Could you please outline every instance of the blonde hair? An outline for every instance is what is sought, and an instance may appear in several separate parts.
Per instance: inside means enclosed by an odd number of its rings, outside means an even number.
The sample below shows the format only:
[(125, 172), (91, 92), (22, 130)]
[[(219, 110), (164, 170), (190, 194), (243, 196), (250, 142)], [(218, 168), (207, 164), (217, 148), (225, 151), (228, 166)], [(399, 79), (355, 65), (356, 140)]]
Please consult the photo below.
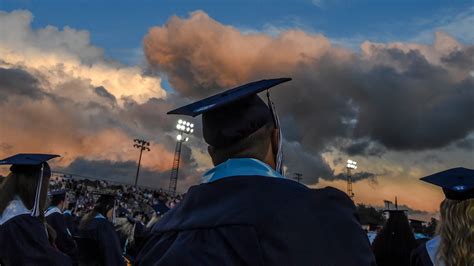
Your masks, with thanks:
[(116, 230), (122, 233), (126, 237), (128, 241), (128, 245), (133, 245), (134, 241), (135, 224), (130, 222), (127, 218), (119, 217), (121, 218), (116, 218), (116, 222), (115, 226)]
[(438, 230), (441, 239), (437, 254), (437, 259), (444, 262), (447, 265), (457, 266), (474, 265), (474, 199), (470, 199), (461, 201), (455, 200), (445, 199), (441, 204), (440, 210), (441, 214), (441, 221)]

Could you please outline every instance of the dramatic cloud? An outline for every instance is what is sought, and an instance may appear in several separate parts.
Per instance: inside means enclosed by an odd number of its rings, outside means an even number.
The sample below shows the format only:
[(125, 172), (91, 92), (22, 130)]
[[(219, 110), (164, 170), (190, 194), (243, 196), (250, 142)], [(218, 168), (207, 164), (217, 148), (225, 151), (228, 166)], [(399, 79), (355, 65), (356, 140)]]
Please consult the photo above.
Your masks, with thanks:
[[(173, 130), (176, 117), (167, 116), (166, 112), (178, 106), (242, 83), (265, 78), (291, 76), (293, 81), (273, 89), (272, 96), (280, 113), (284, 132), (285, 160), (288, 176), (302, 172), (304, 182), (315, 187), (330, 185), (345, 190), (345, 160), (350, 156), (362, 166), (353, 173), (356, 200), (376, 205), (397, 195), (413, 208), (434, 212), (443, 196), (439, 189), (419, 182), (417, 178), (435, 171), (457, 166), (473, 167), (472, 159), (474, 128), (474, 45), (460, 43), (447, 33), (437, 32), (433, 44), (364, 42), (358, 52), (336, 46), (325, 36), (297, 30), (284, 30), (272, 35), (251, 31), (244, 33), (231, 26), (221, 24), (199, 10), (186, 18), (172, 17), (165, 25), (153, 27), (144, 39), (144, 53), (153, 71), (145, 71), (139, 67), (126, 67), (104, 58), (102, 49), (91, 44), (88, 32), (67, 27), (60, 29), (50, 26), (38, 29), (31, 28), (32, 14), (26, 11), (15, 11), (10, 13), (0, 12), (0, 158), (18, 152), (48, 152), (62, 154), (61, 158), (54, 161), (55, 169), (87, 176), (110, 178), (118, 181), (133, 182), (139, 150), (132, 147), (134, 137), (151, 140), (151, 150), (143, 155), (140, 183), (150, 186), (167, 187), (176, 142)], [(211, 166), (201, 134), (201, 125), (196, 118), (196, 133), (183, 149), (180, 172), (179, 191), (185, 191), (190, 186), (197, 183), (202, 172)], [(164, 73), (173, 88), (168, 92), (162, 89), (160, 78), (143, 73)]]
[(70, 80), (79, 80), (96, 87), (104, 86), (107, 90), (118, 99), (131, 98), (141, 103), (152, 97), (163, 98), (166, 94), (160, 85), (160, 79), (143, 75), (141, 69), (137, 67), (124, 67), (116, 63), (105, 60), (102, 49), (91, 45), (88, 31), (80, 31), (67, 27), (62, 30), (49, 26), (37, 30), (31, 29), (32, 14), (27, 11), (15, 11), (8, 13), (0, 11), (0, 36), (2, 36), (0, 44), (0, 66), (7, 67), (19, 67), (24, 68), (35, 75), (46, 90), (53, 92), (64, 83)]
[[(277, 36), (255, 33), (246, 34), (231, 26), (223, 25), (209, 17), (205, 12), (198, 11), (191, 14), (189, 18), (172, 17), (165, 26), (152, 27), (144, 40), (145, 55), (152, 66), (166, 73), (172, 86), (183, 96), (196, 99), (244, 82), (265, 78), (289, 76), (294, 80), (274, 90), (273, 95), (282, 117), (284, 129), (288, 129), (287, 139), (288, 165), (290, 172), (306, 168), (308, 173), (318, 177), (334, 178), (325, 161), (320, 158), (320, 154), (328, 149), (336, 147), (346, 151), (351, 155), (379, 156), (387, 151), (416, 151), (442, 148), (466, 137), (474, 130), (474, 85), (472, 55), (473, 46), (462, 45), (446, 33), (436, 33), (434, 45), (424, 45), (413, 43), (380, 43), (364, 42), (359, 53), (333, 46), (326, 37), (297, 30), (283, 31)], [(348, 145), (341, 148), (341, 142)]]
[[(32, 14), (26, 11), (15, 11), (11, 13), (0, 12), (0, 82), (0, 158), (19, 152), (44, 152), (61, 154), (62, 158), (54, 160), (53, 165), (65, 171), (97, 177), (108, 177), (115, 178), (119, 181), (132, 180), (139, 152), (132, 147), (134, 138), (144, 138), (151, 141), (151, 151), (143, 155), (142, 169), (149, 186), (161, 185), (168, 180), (174, 152), (174, 140), (171, 135), (173, 119), (164, 114), (173, 106), (175, 99), (166, 97), (166, 93), (161, 87), (159, 78), (145, 75), (139, 67), (127, 67), (105, 60), (101, 49), (90, 44), (88, 31), (79, 31), (67, 27), (61, 30), (51, 26), (39, 29), (31, 29)], [(190, 169), (195, 164), (190, 151), (186, 150), (182, 166)], [(187, 178), (197, 180), (196, 171), (183, 171)], [(182, 184), (188, 186), (192, 183), (188, 180)]]

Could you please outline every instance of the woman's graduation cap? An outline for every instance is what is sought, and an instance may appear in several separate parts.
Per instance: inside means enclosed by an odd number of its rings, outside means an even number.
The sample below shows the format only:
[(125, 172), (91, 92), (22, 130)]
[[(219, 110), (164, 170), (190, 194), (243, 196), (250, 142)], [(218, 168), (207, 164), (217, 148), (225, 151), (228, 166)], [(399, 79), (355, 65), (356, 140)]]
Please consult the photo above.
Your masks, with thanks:
[(461, 167), (450, 169), (427, 176), (420, 179), (420, 180), (442, 187), (444, 193), (446, 198), (454, 200), (465, 200), (474, 198), (474, 170)]
[[(168, 112), (168, 114), (174, 114), (185, 115), (194, 117), (198, 115), (202, 114), (203, 128), (203, 135), (206, 142), (210, 145), (216, 148), (225, 148), (250, 135), (268, 123), (273, 121), (275, 128), (280, 129), (280, 141), (277, 156), (277, 170), (281, 172), (282, 164), (282, 154), (281, 150), (282, 136), (279, 120), (273, 103), (270, 99), (269, 89), (277, 85), (291, 80), (291, 78), (276, 78), (252, 82), (223, 92), (190, 104)], [(267, 89), (267, 104), (265, 104), (257, 94)]]
[(31, 216), (39, 216), (40, 212), (39, 207), (43, 178), (48, 177), (52, 174), (47, 161), (54, 158), (59, 157), (59, 155), (47, 154), (24, 154), (22, 153), (0, 160), (0, 165), (11, 165), (10, 170), (13, 173), (23, 173), (31, 176), (38, 179), (37, 187), (36, 189), (35, 200)]

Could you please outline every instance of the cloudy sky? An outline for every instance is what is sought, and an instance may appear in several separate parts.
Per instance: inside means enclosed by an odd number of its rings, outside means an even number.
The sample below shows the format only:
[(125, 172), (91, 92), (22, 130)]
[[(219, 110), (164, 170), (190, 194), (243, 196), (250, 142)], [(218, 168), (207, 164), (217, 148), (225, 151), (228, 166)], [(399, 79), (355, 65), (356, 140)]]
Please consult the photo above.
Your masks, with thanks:
[[(472, 1), (343, 1), (337, 0), (255, 1), (118, 1), (112, 5), (109, 1), (15, 1), (1, 0), (0, 8), (0, 158), (19, 152), (44, 152), (62, 154), (53, 164), (56, 170), (87, 176), (108, 178), (123, 182), (133, 182), (138, 152), (132, 147), (134, 137), (151, 140), (151, 151), (144, 154), (140, 184), (167, 188), (175, 144), (174, 124), (179, 117), (165, 115), (168, 110), (245, 82), (288, 75), (293, 81), (274, 89), (274, 100), (281, 116), (285, 139), (284, 148), (288, 176), (302, 172), (304, 182), (313, 187), (333, 186), (345, 190), (344, 162), (349, 158), (359, 161), (354, 183), (355, 201), (382, 207), (384, 199), (394, 200), (414, 210), (412, 214), (427, 217), (436, 211), (443, 196), (439, 189), (417, 180), (424, 175), (458, 166), (474, 168), (474, 8)], [(199, 182), (201, 173), (211, 167), (201, 135), (199, 118), (191, 120), (197, 125), (196, 133), (184, 148), (178, 187), (181, 192)]]

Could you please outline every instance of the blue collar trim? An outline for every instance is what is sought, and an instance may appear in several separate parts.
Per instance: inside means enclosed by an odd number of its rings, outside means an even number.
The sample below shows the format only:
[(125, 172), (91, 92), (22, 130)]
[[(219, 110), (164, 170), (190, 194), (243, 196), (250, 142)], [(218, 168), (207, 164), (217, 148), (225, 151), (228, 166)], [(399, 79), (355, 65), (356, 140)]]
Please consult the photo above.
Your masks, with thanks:
[(432, 265), (445, 266), (444, 262), (442, 261), (437, 260), (437, 254), (441, 239), (441, 238), (439, 235), (430, 240), (425, 243), (425, 247), (427, 251), (431, 261), (434, 264)]
[(66, 210), (62, 213), (66, 215), (71, 215), (72, 217), (72, 211), (70, 210)]
[(98, 213), (95, 217), (95, 219), (106, 219), (102, 214)]
[(46, 211), (44, 215), (47, 217), (48, 216), (54, 213), (58, 213), (62, 214), (62, 213), (58, 207), (56, 206), (50, 206)]
[(256, 159), (250, 158), (239, 158), (237, 159), (230, 159), (218, 165), (205, 173), (202, 179), (202, 183), (208, 183), (216, 181), (226, 177), (239, 176), (262, 176), (278, 178), (286, 178), (283, 176), (268, 165)]

